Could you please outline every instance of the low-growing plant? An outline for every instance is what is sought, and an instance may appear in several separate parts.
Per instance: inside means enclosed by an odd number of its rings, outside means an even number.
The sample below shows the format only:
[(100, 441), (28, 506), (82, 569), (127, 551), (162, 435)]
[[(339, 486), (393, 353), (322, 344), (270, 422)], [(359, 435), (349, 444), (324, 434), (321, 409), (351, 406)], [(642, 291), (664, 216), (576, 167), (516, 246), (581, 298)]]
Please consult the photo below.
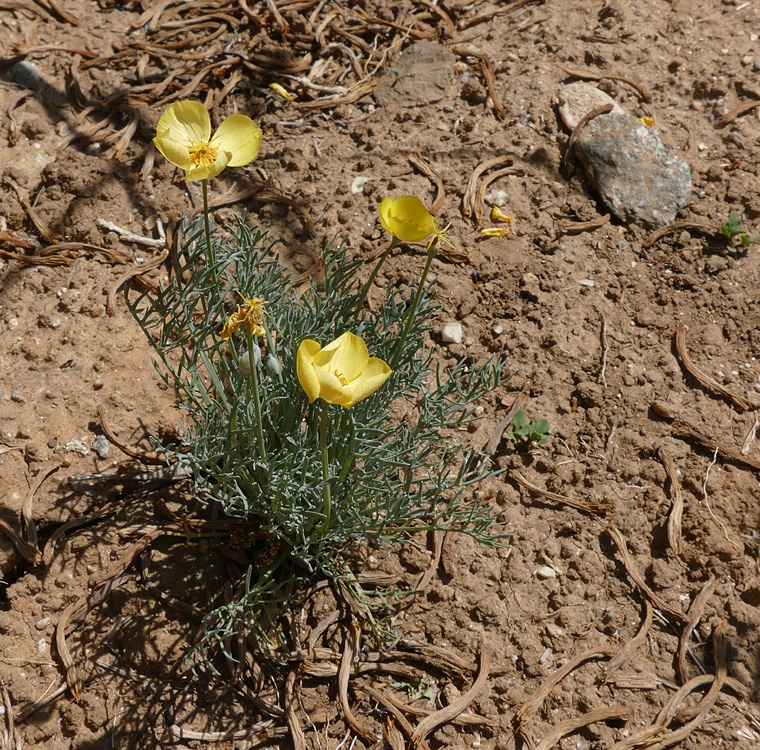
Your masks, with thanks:
[[(207, 212), (206, 181), (229, 156), (219, 156), (228, 141), (253, 158), (223, 127), (221, 145), (209, 139), (210, 126), (199, 108), (181, 103), (160, 121), (157, 145), (170, 160), (204, 183), (204, 215), (183, 220), (173, 254), (170, 280), (153, 291), (127, 293), (127, 304), (155, 349), (159, 374), (173, 391), (182, 414), (181, 441), (167, 452), (193, 479), (196, 497), (240, 523), (262, 550), (248, 570), (241, 592), (207, 616), (201, 645), (207, 653), (242, 628), (262, 652), (277, 660), (288, 646), (289, 620), (300, 602), (297, 584), (326, 578), (336, 591), (343, 591), (373, 619), (372, 600), (363, 587), (351, 553), (359, 544), (398, 545), (424, 530), (462, 531), (486, 543), (498, 540), (497, 513), (467, 488), (492, 473), (486, 455), (460, 443), (458, 427), (474, 419), (474, 402), (506, 381), (500, 359), (446, 369), (434, 364), (427, 337), (436, 311), (428, 273), (444, 233), (419, 199), (412, 196), (384, 200), (379, 206), (380, 222), (393, 239), (364, 286), (359, 281), (363, 261), (350, 259), (344, 242), (330, 242), (323, 250), (324, 281), (298, 293), (265, 230), (248, 226), (244, 215), (226, 232), (212, 225)], [(401, 242), (427, 240), (427, 260), (414, 297), (405, 300), (392, 284), (371, 310), (365, 303), (368, 291), (389, 251)], [(257, 134), (248, 121), (233, 121), (232, 126)], [(399, 592), (387, 591), (383, 599), (390, 602)]]
[(507, 431), (508, 436), (516, 443), (523, 442), (530, 442), (540, 445), (545, 445), (550, 439), (549, 432), (549, 422), (545, 419), (541, 419), (534, 422), (529, 422), (525, 411), (521, 409), (513, 415), (513, 427)]
[(741, 252), (746, 252), (751, 245), (760, 240), (760, 235), (752, 238), (746, 233), (742, 231), (742, 222), (737, 212), (733, 210), (729, 213), (729, 218), (720, 226), (720, 233), (728, 239), (727, 250), (731, 253), (735, 254)]

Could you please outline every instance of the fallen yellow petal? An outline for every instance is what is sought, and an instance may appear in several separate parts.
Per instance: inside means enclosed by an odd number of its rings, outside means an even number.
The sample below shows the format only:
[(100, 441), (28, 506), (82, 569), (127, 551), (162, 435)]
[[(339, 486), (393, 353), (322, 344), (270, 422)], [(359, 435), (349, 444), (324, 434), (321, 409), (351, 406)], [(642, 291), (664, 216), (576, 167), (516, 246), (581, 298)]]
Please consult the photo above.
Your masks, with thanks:
[(640, 122), (641, 122), (649, 127), (653, 127), (655, 122), (654, 118), (646, 116), (639, 118), (636, 119)]
[(498, 221), (507, 223), (512, 224), (512, 218), (508, 215), (503, 212), (498, 206), (494, 204), (491, 210), (491, 216), (490, 214), (491, 221)]
[(270, 83), (269, 88), (287, 100), (291, 102), (296, 100), (296, 95), (290, 92), (286, 89), (279, 83)]
[(485, 228), (480, 230), (480, 235), (487, 237), (507, 237), (511, 235), (511, 230), (505, 227), (494, 227), (492, 228)]

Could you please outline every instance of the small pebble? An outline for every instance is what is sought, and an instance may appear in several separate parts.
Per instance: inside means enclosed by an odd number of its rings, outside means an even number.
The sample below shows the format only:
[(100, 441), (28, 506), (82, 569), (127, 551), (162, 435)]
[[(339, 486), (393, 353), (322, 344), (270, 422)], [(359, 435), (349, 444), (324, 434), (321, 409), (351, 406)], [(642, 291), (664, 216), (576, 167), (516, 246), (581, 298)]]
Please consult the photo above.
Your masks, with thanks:
[(37, 630), (43, 630), (50, 622), (50, 617), (45, 617), (37, 621), (36, 621), (34, 625)]
[(352, 182), (351, 187), (351, 194), (359, 194), (363, 193), (365, 186), (369, 179), (368, 177), (364, 176), (356, 176)]
[(47, 644), (45, 639), (41, 638), (37, 643), (37, 649), (40, 654), (44, 653), (47, 649)]
[(557, 573), (553, 567), (547, 565), (539, 567), (534, 574), (539, 578), (544, 579), (549, 579), (556, 578)]
[(109, 444), (107, 439), (103, 435), (99, 435), (95, 437), (92, 443), (92, 450), (102, 459), (107, 458), (109, 451)]
[(539, 663), (542, 664), (546, 662), (546, 661), (549, 657), (551, 653), (551, 649), (550, 648), (546, 648), (539, 658)]
[(446, 324), (442, 329), (441, 334), (441, 338), (444, 343), (453, 343), (457, 344), (461, 343), (463, 336), (463, 332), (461, 324), (455, 321)]
[(585, 278), (587, 279), (581, 279), (578, 283), (583, 286), (593, 288), (595, 285), (595, 281), (592, 279)]
[(27, 402), (26, 401), (25, 397), (18, 392), (13, 392), (11, 395), (11, 400), (17, 403), (18, 403), (22, 404)]
[(494, 336), (499, 336), (504, 333), (504, 328), (500, 325), (497, 324), (492, 327), (492, 332)]

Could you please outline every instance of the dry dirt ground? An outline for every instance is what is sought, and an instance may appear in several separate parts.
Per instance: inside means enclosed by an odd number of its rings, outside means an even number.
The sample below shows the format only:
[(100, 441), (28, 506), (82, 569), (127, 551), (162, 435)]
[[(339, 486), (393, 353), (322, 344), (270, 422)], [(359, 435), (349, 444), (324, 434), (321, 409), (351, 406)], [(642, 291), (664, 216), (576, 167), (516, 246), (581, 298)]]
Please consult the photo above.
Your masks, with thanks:
[[(232, 570), (219, 542), (164, 538), (147, 549), (116, 590), (78, 624), (61, 628), (83, 687), (78, 701), (68, 691), (55, 626), (159, 515), (157, 502), (188, 499), (181, 484), (151, 495), (134, 484), (121, 491), (97, 484), (85, 494), (68, 477), (114, 471), (131, 460), (114, 443), (92, 442), (103, 434), (100, 413), (122, 444), (141, 451), (178, 426), (178, 414), (151, 363), (151, 352), (119, 293), (109, 315), (106, 296), (125, 273), (160, 252), (157, 245), (135, 244), (122, 231), (159, 240), (181, 212), (199, 208), (199, 191), (150, 146), (156, 120), (168, 101), (191, 97), (207, 103), (216, 122), (233, 111), (253, 116), (265, 130), (260, 156), (248, 168), (227, 171), (211, 185), (218, 222), (229, 222), (244, 209), (281, 241), (280, 251), (296, 273), (310, 269), (328, 238), (343, 232), (353, 255), (369, 258), (388, 242), (377, 222), (376, 205), (385, 195), (417, 194), (436, 210), (467, 262), (435, 261), (442, 325), (455, 320), (463, 326), (461, 344), (431, 340), (442, 361), (505, 355), (516, 373), (505, 388), (483, 404), (483, 421), (468, 439), (485, 443), (521, 391), (530, 417), (550, 421), (552, 440), (544, 447), (501, 445), (495, 461), (506, 472), (481, 488), (503, 512), (504, 547), (482, 548), (466, 537), (446, 538), (437, 575), (392, 622), (399, 637), (442, 647), (467, 662), (456, 677), (419, 661), (424, 677), (353, 677), (348, 700), (363, 723), (377, 732), (388, 712), (361, 687), (370, 685), (423, 708), (438, 709), (472, 687), (484, 651), (492, 663), (470, 709), (491, 725), (448, 723), (427, 737), (432, 748), (608, 748), (651, 726), (665, 704), (674, 703), (651, 747), (756, 749), (760, 742), (760, 449), (754, 441), (760, 385), (760, 248), (733, 255), (715, 232), (680, 226), (650, 244), (650, 231), (613, 220), (578, 232), (566, 223), (598, 220), (606, 211), (577, 168), (561, 168), (569, 136), (557, 114), (557, 89), (575, 78), (559, 66), (601, 77), (594, 82), (633, 114), (652, 116), (664, 142), (692, 167), (693, 197), (679, 218), (716, 229), (735, 210), (750, 233), (760, 234), (760, 107), (719, 122), (737, 106), (760, 100), (760, 1), (751, 0), (558, 0), (506, 3), (419, 0), (142, 2), (14, 0), (0, 3), (0, 556), (0, 748), (48, 748), (250, 747), (254, 739), (228, 734), (269, 718), (244, 690), (253, 678), (194, 676), (185, 658), (199, 627), (193, 614), (215, 606)], [(364, 747), (338, 708), (334, 674), (300, 680), (291, 716), (313, 748)], [(511, 237), (484, 237), (462, 204), (468, 182), (481, 164), (499, 158), (492, 170), (512, 166), (487, 187), (513, 220)], [(367, 571), (395, 572), (408, 589), (430, 565), (433, 546), (423, 537), (398, 550), (367, 550)], [(400, 246), (379, 278), (411, 292), (425, 259), (421, 247)], [(430, 59), (396, 74), (402, 51), (425, 39)], [(516, 477), (571, 500), (610, 508), (596, 515), (521, 486)], [(299, 627), (313, 625), (335, 605), (319, 597)], [(58, 532), (42, 564), (35, 555), (65, 522), (84, 518), (87, 525)], [(516, 712), (542, 684), (548, 689), (531, 717)], [(323, 643), (340, 651), (346, 619), (332, 626)], [(407, 158), (412, 151), (441, 179), (443, 192)], [(629, 643), (631, 650), (614, 674), (604, 664)], [(290, 103), (267, 88), (275, 81), (298, 96)], [(679, 556), (674, 550), (679, 494), (683, 504)], [(282, 687), (270, 678), (265, 693), (281, 706)], [(678, 328), (685, 327), (685, 356), (674, 345)], [(561, 724), (595, 711), (581, 728)], [(713, 382), (688, 374), (687, 358)], [(616, 74), (651, 91), (651, 102)], [(270, 727), (270, 738), (288, 724), (280, 715)], [(294, 746), (289, 734), (264, 746)], [(160, 282), (166, 265), (145, 275)], [(570, 674), (546, 684), (567, 663)], [(111, 500), (112, 514), (92, 517)], [(668, 455), (678, 481), (667, 478)]]

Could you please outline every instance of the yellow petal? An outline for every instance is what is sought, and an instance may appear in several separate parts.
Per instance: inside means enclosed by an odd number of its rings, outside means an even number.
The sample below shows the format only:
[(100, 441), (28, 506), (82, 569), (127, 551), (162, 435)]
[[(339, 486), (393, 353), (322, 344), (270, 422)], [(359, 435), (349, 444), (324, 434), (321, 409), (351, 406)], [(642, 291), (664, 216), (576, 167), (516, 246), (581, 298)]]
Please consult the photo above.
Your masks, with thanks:
[(193, 144), (208, 141), (211, 133), (211, 125), (209, 116), (207, 111), (201, 103), (194, 101), (184, 101), (171, 104), (160, 118), (157, 127), (157, 133), (154, 142), (159, 151), (173, 164), (185, 170), (191, 169), (190, 149)]
[(200, 165), (189, 170), (185, 177), (185, 181), (194, 181), (212, 178), (216, 176), (224, 170), (228, 165), (230, 156), (229, 152), (219, 151), (215, 160), (211, 165)]
[(299, 382), (306, 393), (310, 402), (316, 401), (320, 394), (320, 384), (314, 364), (314, 357), (321, 349), (319, 343), (313, 340), (305, 339), (300, 343), (297, 353), (297, 375)]
[(438, 229), (438, 222), (432, 217), (420, 199), (415, 196), (401, 196), (393, 200), (387, 197), (378, 206), (381, 224), (384, 228), (400, 240), (411, 242), (423, 240)]
[(640, 122), (641, 122), (649, 127), (653, 127), (654, 125), (654, 118), (646, 116), (639, 118), (636, 119)]
[(245, 166), (255, 158), (259, 150), (262, 136), (261, 128), (249, 117), (242, 115), (231, 115), (222, 122), (211, 140), (210, 145), (230, 154), (230, 158), (226, 166), (235, 167)]
[(320, 387), (319, 396), (328, 403), (333, 404), (345, 405), (348, 398), (345, 393), (343, 385), (337, 376), (327, 368), (316, 368), (316, 373)]
[(485, 228), (480, 230), (480, 234), (486, 237), (507, 237), (511, 235), (511, 230), (505, 227), (495, 227), (493, 228)]
[(337, 374), (344, 379), (345, 383), (349, 383), (359, 376), (366, 366), (369, 359), (369, 354), (365, 343), (362, 339), (351, 332), (347, 331), (338, 338), (323, 348), (315, 358), (315, 367), (324, 367)]
[(385, 197), (378, 206), (378, 209), (381, 225), (385, 231), (393, 234), (390, 222), (390, 212), (393, 202), (393, 200), (389, 197)]
[(344, 389), (345, 393), (349, 398), (348, 403), (340, 404), (348, 408), (359, 401), (372, 394), (384, 384), (391, 374), (391, 368), (382, 360), (378, 358), (370, 358), (367, 365), (359, 376)]
[(495, 203), (492, 207), (490, 217), (492, 221), (496, 221), (505, 222), (511, 224), (513, 219), (508, 215), (503, 212)]
[(286, 89), (280, 84), (275, 82), (269, 84), (269, 88), (287, 100), (291, 102), (296, 100), (297, 96)]

